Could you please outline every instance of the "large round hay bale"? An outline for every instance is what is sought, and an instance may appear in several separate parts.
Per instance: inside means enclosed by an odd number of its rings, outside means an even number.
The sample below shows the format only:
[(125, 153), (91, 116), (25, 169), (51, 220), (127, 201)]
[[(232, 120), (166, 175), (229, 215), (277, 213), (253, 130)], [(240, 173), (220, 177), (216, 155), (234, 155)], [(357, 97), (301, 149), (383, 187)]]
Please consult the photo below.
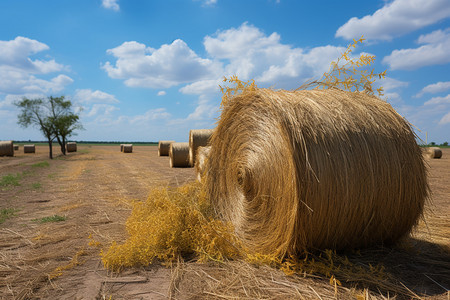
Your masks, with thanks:
[(196, 130), (190, 130), (189, 135), (189, 157), (191, 166), (195, 166), (194, 165), (196, 161), (196, 156), (198, 147), (203, 147), (208, 145), (211, 136), (214, 130), (212, 129), (198, 129)]
[(429, 147), (427, 150), (427, 156), (431, 158), (434, 158), (438, 159), (442, 157), (442, 150), (438, 147)]
[(207, 164), (206, 189), (218, 216), (234, 224), (236, 233), (252, 251), (284, 255), (317, 249), (346, 249), (393, 243), (410, 232), (422, 214), (429, 191), (423, 157), (409, 123), (386, 102), (363, 93), (354, 93), (337, 90), (303, 90), (294, 92), (261, 89), (242, 93), (225, 104), (217, 127), (211, 139), (211, 149)]
[(175, 142), (170, 144), (169, 155), (169, 163), (171, 168), (176, 167), (190, 167), (189, 156), (189, 143), (185, 142)]
[(67, 152), (76, 152), (77, 150), (77, 146), (76, 142), (70, 142), (66, 143), (66, 146)]
[(132, 153), (133, 149), (133, 145), (131, 144), (123, 144), (123, 153)]
[(199, 181), (200, 183), (202, 181), (202, 177), (205, 175), (205, 171), (206, 161), (208, 158), (211, 148), (211, 146), (208, 146), (204, 147), (199, 147), (197, 150), (195, 166), (195, 170), (198, 182)]
[(158, 156), (169, 156), (170, 144), (176, 142), (174, 141), (159, 141), (158, 146)]
[(24, 150), (24, 153), (35, 153), (35, 145), (33, 144), (29, 145), (25, 145), (23, 146)]
[(14, 156), (14, 150), (13, 141), (0, 141), (0, 156)]

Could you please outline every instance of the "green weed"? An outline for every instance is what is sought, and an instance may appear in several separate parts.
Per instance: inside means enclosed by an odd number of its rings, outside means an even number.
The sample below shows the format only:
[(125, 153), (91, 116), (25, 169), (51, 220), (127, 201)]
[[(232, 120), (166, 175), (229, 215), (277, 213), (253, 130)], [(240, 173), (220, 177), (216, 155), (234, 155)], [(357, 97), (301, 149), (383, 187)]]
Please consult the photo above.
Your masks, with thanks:
[(66, 217), (65, 216), (61, 216), (54, 214), (56, 215), (41, 218), (39, 219), (33, 219), (32, 221), (38, 222), (41, 223), (56, 222), (65, 221), (66, 219)]
[(18, 186), (20, 185), (19, 181), (21, 178), (21, 174), (19, 173), (15, 174), (17, 175), (11, 174), (10, 174), (3, 176), (0, 182), (0, 187), (14, 186)]
[(4, 209), (1, 209), (0, 212), (0, 224), (1, 224), (7, 219), (15, 215), (15, 213), (19, 210), (12, 208), (8, 208)]

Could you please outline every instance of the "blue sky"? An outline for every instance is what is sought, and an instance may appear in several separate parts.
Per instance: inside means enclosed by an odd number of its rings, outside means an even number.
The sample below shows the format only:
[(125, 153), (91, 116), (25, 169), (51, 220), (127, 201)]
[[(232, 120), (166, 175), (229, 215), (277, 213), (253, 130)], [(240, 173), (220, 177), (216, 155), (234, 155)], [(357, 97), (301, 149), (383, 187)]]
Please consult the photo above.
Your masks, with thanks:
[(72, 101), (77, 109), (82, 106), (81, 121), (85, 128), (73, 139), (80, 140), (126, 141), (155, 141), (167, 139), (187, 142), (189, 129), (213, 128), (219, 114), (220, 94), (218, 86), (224, 76), (237, 75), (242, 80), (254, 79), (260, 87), (295, 89), (310, 78), (319, 78), (352, 40), (363, 35), (367, 40), (355, 51), (376, 55), (375, 71), (387, 71), (387, 78), (382, 82), (388, 102), (417, 128), (419, 137), (439, 143), (450, 140), (450, 0), (336, 1), (258, 0), (22, 0), (0, 0), (0, 140), (44, 140), (37, 129), (24, 129), (17, 125), (18, 109), (12, 104), (23, 96), (30, 98), (64, 95)]

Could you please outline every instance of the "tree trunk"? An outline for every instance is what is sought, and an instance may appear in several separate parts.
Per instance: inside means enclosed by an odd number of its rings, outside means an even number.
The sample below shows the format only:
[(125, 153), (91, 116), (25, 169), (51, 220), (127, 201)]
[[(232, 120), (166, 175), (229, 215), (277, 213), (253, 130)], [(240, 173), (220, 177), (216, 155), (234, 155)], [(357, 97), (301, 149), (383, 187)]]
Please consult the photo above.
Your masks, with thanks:
[(53, 159), (52, 148), (52, 140), (49, 139), (48, 141), (49, 143), (49, 158), (52, 159)]
[(66, 141), (64, 135), (62, 138), (62, 150), (64, 155), (66, 155)]

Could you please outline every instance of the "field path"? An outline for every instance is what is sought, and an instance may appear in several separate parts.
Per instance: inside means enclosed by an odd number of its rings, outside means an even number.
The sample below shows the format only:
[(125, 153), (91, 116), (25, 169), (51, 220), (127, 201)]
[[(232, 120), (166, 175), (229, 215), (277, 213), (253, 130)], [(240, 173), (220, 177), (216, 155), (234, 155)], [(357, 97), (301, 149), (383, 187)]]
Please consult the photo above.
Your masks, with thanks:
[[(164, 268), (156, 267), (125, 272), (120, 275), (107, 273), (104, 269), (98, 253), (114, 240), (120, 242), (126, 238), (124, 223), (130, 212), (130, 202), (145, 200), (151, 188), (158, 186), (177, 185), (194, 179), (194, 171), (190, 169), (169, 169), (168, 157), (157, 157), (157, 146), (135, 146), (132, 153), (121, 153), (118, 146), (90, 146), (78, 145), (78, 153), (71, 153), (64, 157), (60, 156), (53, 160), (46, 159), (46, 147), (40, 146), (35, 156), (26, 156), (18, 152), (14, 158), (0, 160), (0, 176), (21, 173), (20, 186), (3, 188), (0, 192), (0, 209), (13, 208), (17, 210), (15, 215), (0, 225), (0, 299), (24, 299), (35, 298), (58, 299), (107, 299), (112, 295), (117, 299), (166, 299), (170, 280), (170, 271)], [(66, 217), (65, 221), (40, 223), (40, 219), (55, 215)], [(49, 165), (39, 166), (45, 161)]]

